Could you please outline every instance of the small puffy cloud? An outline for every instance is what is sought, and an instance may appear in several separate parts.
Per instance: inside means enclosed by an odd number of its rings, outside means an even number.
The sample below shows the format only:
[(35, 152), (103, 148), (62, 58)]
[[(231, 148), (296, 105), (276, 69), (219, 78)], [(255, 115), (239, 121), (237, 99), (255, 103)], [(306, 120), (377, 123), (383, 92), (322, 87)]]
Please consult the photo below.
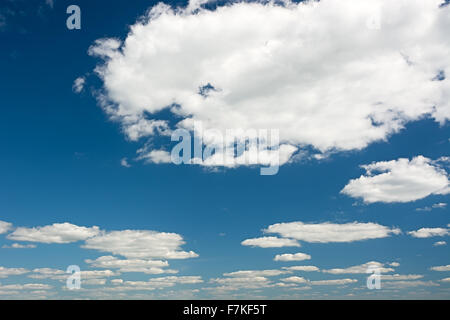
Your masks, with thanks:
[(444, 266), (439, 266), (431, 267), (430, 270), (435, 271), (443, 272), (448, 271), (450, 271), (450, 265), (446, 265)]
[(12, 224), (8, 222), (2, 221), (0, 221), (0, 234), (3, 234), (7, 232), (12, 228)]
[(446, 194), (450, 192), (450, 184), (447, 172), (435, 162), (423, 156), (417, 156), (411, 160), (402, 158), (397, 160), (377, 162), (367, 165), (361, 166), (366, 170), (366, 174), (357, 179), (350, 180), (341, 192), (342, 193), (355, 198), (362, 198), (365, 203), (383, 202), (387, 203), (398, 202), (408, 202), (418, 200), (434, 194)]
[(21, 275), (29, 272), (29, 270), (22, 268), (8, 268), (0, 266), (0, 278), (6, 278), (10, 276)]
[(361, 223), (357, 222), (342, 224), (338, 224), (327, 222), (323, 223), (311, 224), (300, 222), (292, 222), (288, 223), (280, 223), (269, 226), (268, 228), (264, 230), (267, 233), (275, 233), (279, 234), (283, 237), (309, 242), (323, 243), (334, 242), (349, 242), (372, 239), (382, 238), (401, 233), (399, 229), (395, 228), (391, 228), (374, 223)]
[(284, 270), (293, 271), (300, 271), (309, 272), (320, 271), (320, 269), (318, 267), (314, 266), (293, 266), (289, 267), (283, 267)]
[(76, 80), (75, 78), (72, 88), (74, 92), (79, 93), (84, 89), (85, 82), (85, 78), (83, 77), (78, 77)]
[(57, 243), (61, 244), (74, 242), (90, 238), (100, 233), (99, 227), (95, 226), (91, 227), (82, 227), (75, 225), (65, 222), (67, 223), (57, 223), (47, 226), (30, 228), (22, 227), (17, 228), (16, 230), (7, 236), (8, 239), (19, 241), (47, 243)]
[(425, 238), (441, 236), (446, 236), (450, 234), (450, 233), (449, 229), (443, 228), (422, 228), (416, 231), (411, 231), (407, 233), (410, 235), (416, 238)]
[(293, 254), (284, 254), (276, 255), (274, 259), (274, 261), (282, 261), (286, 262), (291, 261), (297, 261), (310, 260), (311, 258), (311, 256), (307, 254), (303, 253), (297, 253)]
[(442, 209), (446, 208), (447, 204), (448, 203), (436, 203), (431, 206), (427, 206), (422, 208), (417, 208), (416, 211), (430, 211), (437, 208)]
[(394, 271), (394, 269), (392, 268), (388, 268), (384, 267), (384, 264), (375, 261), (371, 261), (364, 264), (353, 266), (346, 268), (337, 268), (325, 270), (321, 271), (325, 273), (338, 274), (363, 274), (368, 273), (369, 268), (370, 269), (375, 269), (381, 273), (385, 273)]
[(121, 166), (128, 168), (132, 167), (131, 166), (128, 162), (128, 159), (126, 158), (122, 158), (120, 162)]
[(86, 262), (87, 263), (94, 267), (104, 268), (111, 269), (118, 269), (118, 271), (123, 273), (128, 272), (138, 272), (148, 274), (177, 273), (177, 271), (168, 269), (164, 269), (169, 266), (168, 261), (156, 260), (130, 259), (120, 259), (116, 257), (110, 256), (103, 256), (93, 260), (87, 259)]
[(387, 264), (390, 266), (395, 267), (399, 267), (400, 265), (400, 263), (396, 262), (392, 262)]
[(446, 278), (440, 280), (441, 282), (450, 283), (450, 277)]
[(240, 243), (244, 246), (249, 246), (265, 248), (271, 248), (292, 247), (300, 247), (300, 244), (296, 241), (298, 240), (291, 239), (272, 237), (259, 237), (261, 238), (246, 239)]
[(175, 233), (169, 233), (146, 230), (125, 230), (121, 231), (113, 231), (100, 234), (95, 237), (87, 239), (82, 248), (98, 250), (104, 252), (110, 252), (114, 254), (123, 256), (127, 258), (140, 259), (181, 259), (194, 258), (198, 256), (195, 252), (191, 251), (187, 252), (180, 249), (184, 242), (182, 237)]
[(438, 241), (434, 243), (433, 246), (445, 246), (447, 244), (446, 241)]
[(168, 151), (162, 150), (153, 150), (151, 151), (146, 153), (142, 153), (139, 159), (144, 160), (150, 163), (154, 163), (159, 164), (164, 163), (168, 163), (172, 162), (171, 155)]
[(282, 279), (281, 280), (281, 281), (290, 283), (294, 283), (299, 284), (308, 283), (308, 280), (302, 277), (294, 276)]
[[(127, 128), (148, 117), (160, 120), (158, 115), (161, 110), (169, 110), (180, 118), (177, 127), (188, 127), (191, 121), (201, 121), (206, 129), (216, 128), (221, 131), (236, 128), (280, 128), (280, 143), (294, 147), (311, 146), (320, 152), (362, 149), (374, 142), (387, 140), (389, 136), (402, 130), (408, 122), (430, 118), (442, 124), (450, 118), (448, 80), (432, 81), (441, 70), (448, 71), (450, 64), (447, 53), (450, 46), (447, 33), (450, 10), (446, 7), (439, 7), (443, 0), (421, 0), (409, 2), (385, 0), (372, 0), (369, 4), (356, 0), (326, 0), (318, 1), (285, 2), (283, 6), (271, 2), (257, 3), (238, 2), (208, 10), (191, 5), (187, 8), (172, 8), (163, 4), (156, 5), (132, 26), (124, 41), (113, 39), (99, 39), (88, 52), (104, 60), (95, 70), (105, 85), (102, 104), (113, 119), (120, 121), (126, 133)], [(375, 15), (382, 17), (381, 28), (370, 28), (366, 23)], [(205, 94), (205, 87), (212, 88)]]

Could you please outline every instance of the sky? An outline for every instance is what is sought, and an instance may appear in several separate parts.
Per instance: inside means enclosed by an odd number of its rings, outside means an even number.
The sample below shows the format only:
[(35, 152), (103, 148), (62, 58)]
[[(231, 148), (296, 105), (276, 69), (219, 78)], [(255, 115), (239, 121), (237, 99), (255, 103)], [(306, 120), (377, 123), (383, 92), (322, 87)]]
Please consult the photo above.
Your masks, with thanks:
[[(163, 1), (5, 0), (0, 3), (0, 150), (0, 299), (450, 299), (449, 211), (450, 121), (450, 40), (447, 34), (450, 23), (450, 7), (437, 0), (387, 1), (331, 0), (296, 2)], [(193, 156), (177, 166), (173, 161), (177, 129), (202, 138), (201, 147), (221, 145), (220, 134), (229, 129), (277, 130), (279, 143), (269, 143), (253, 162), (243, 157), (255, 155), (252, 148), (230, 155), (217, 147), (211, 157)], [(66, 22), (72, 13), (65, 12), (70, 5), (80, 7), (82, 29), (69, 29)], [(69, 265), (80, 267), (81, 287), (73, 289), (67, 285)], [(367, 278), (379, 274), (380, 289), (368, 289)], [(247, 137), (235, 130), (230, 137), (238, 146)], [(262, 167), (279, 166), (269, 175), (262, 174)]]

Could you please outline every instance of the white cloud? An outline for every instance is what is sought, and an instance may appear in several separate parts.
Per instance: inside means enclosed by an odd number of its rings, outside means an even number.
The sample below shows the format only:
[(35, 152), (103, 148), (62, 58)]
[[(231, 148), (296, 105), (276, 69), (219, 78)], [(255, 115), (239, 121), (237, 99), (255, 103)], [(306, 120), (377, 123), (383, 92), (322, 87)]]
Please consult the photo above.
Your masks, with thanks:
[(274, 259), (274, 261), (297, 261), (310, 260), (311, 258), (311, 256), (307, 254), (303, 253), (296, 253), (294, 254), (286, 254), (276, 255)]
[(4, 285), (0, 285), (0, 290), (49, 290), (53, 288), (51, 285), (45, 284), (41, 284), (30, 283), (26, 284), (18, 284)]
[(149, 152), (143, 152), (139, 158), (139, 159), (144, 160), (150, 163), (154, 163), (158, 164), (163, 163), (168, 163), (172, 162), (171, 155), (170, 153), (164, 150), (153, 150)]
[(392, 262), (387, 264), (390, 266), (396, 267), (400, 266), (400, 263), (396, 262)]
[(122, 158), (120, 162), (121, 166), (128, 168), (132, 167), (131, 166), (128, 162), (127, 158)]
[(443, 272), (448, 271), (450, 271), (450, 265), (446, 265), (444, 266), (439, 266), (431, 267), (430, 270), (435, 271)]
[(3, 245), (2, 248), (7, 248), (18, 249), (35, 248), (36, 248), (36, 245), (32, 244), (24, 244), (14, 243), (10, 245)]
[(353, 283), (355, 283), (358, 281), (355, 279), (350, 279), (346, 278), (348, 279), (342, 279), (324, 280), (310, 281), (309, 284), (314, 285), (345, 285)]
[(362, 240), (382, 238), (388, 237), (392, 234), (398, 234), (402, 231), (396, 228), (391, 228), (374, 223), (361, 223), (357, 222), (342, 224), (338, 224), (327, 222), (323, 223), (311, 224), (300, 222), (291, 222), (289, 223), (280, 223), (269, 226), (265, 231), (267, 233), (275, 233), (279, 234), (283, 237), (309, 242), (323, 243), (332, 242), (350, 242)]
[[(202, 9), (191, 15), (192, 5), (186, 10), (173, 10), (162, 4), (155, 6), (148, 15), (134, 24), (125, 40), (100, 39), (89, 50), (90, 54), (102, 57), (105, 63), (96, 69), (104, 83), (105, 94), (100, 101), (112, 118), (121, 121), (126, 131), (144, 119), (146, 113), (158, 120), (157, 112), (168, 108), (182, 118), (178, 127), (189, 127), (192, 121), (202, 121), (206, 129), (215, 128), (222, 131), (235, 128), (256, 129), (279, 128), (282, 143), (293, 147), (312, 146), (322, 152), (361, 149), (374, 142), (386, 140), (391, 134), (399, 132), (406, 123), (428, 117), (443, 123), (450, 118), (448, 79), (433, 81), (439, 71), (450, 72), (450, 63), (447, 56), (450, 44), (447, 33), (450, 23), (448, 7), (438, 8), (442, 0), (421, 0), (407, 1), (374, 0), (369, 3), (356, 0), (324, 0), (296, 3), (288, 2), (283, 6), (273, 4), (237, 3), (220, 7), (213, 11)], [(381, 28), (369, 28), (366, 23), (375, 15), (380, 16)], [(214, 87), (206, 95), (199, 94), (201, 88), (209, 84)], [(141, 136), (140, 131), (147, 135), (149, 130), (138, 130), (135, 139)]]
[(325, 270), (321, 271), (325, 273), (338, 274), (363, 274), (367, 273), (367, 270), (372, 267), (374, 268), (381, 273), (393, 272), (395, 270), (392, 268), (388, 268), (384, 267), (384, 264), (375, 261), (371, 261), (364, 264), (359, 265), (346, 268), (337, 268)]
[(416, 231), (411, 231), (407, 233), (410, 235), (416, 238), (426, 238), (440, 236), (446, 236), (450, 234), (450, 233), (449, 229), (441, 228), (422, 228)]
[(0, 266), (0, 278), (6, 278), (10, 276), (21, 275), (29, 272), (29, 270), (22, 268), (8, 268)]
[(442, 279), (439, 281), (446, 282), (450, 282), (450, 277)]
[(295, 283), (299, 284), (304, 283), (308, 283), (308, 280), (302, 277), (294, 276), (282, 279), (281, 280), (281, 281)]
[(416, 208), (416, 211), (430, 211), (437, 208), (442, 209), (444, 209), (447, 205), (447, 203), (436, 203), (431, 206), (427, 206), (422, 208)]
[(403, 281), (420, 279), (424, 277), (423, 275), (412, 274), (406, 275), (392, 274), (394, 275), (383, 275), (381, 276), (381, 280), (392, 281)]
[(0, 234), (3, 234), (7, 232), (12, 228), (12, 224), (4, 221), (0, 221)]
[(238, 271), (229, 273), (225, 273), (224, 276), (231, 277), (242, 277), (246, 278), (257, 277), (264, 277), (277, 276), (279, 275), (288, 273), (290, 271), (276, 270), (246, 270), (244, 271)]
[(432, 281), (422, 281), (418, 280), (420, 281), (386, 281), (382, 282), (382, 287), (393, 288), (405, 288), (421, 286), (429, 286), (427, 287), (434, 286), (438, 286), (440, 285)]
[(283, 267), (283, 269), (290, 271), (302, 271), (307, 272), (320, 271), (320, 269), (318, 267), (314, 266), (293, 266), (289, 267)]
[(422, 156), (417, 156), (411, 160), (402, 158), (397, 160), (378, 162), (362, 166), (366, 171), (366, 175), (362, 175), (360, 178), (351, 180), (344, 188), (341, 193), (357, 198), (363, 198), (365, 203), (384, 202), (388, 203), (395, 202), (409, 202), (424, 198), (433, 194), (445, 194), (450, 192), (450, 185), (447, 172), (431, 160)]
[(446, 241), (438, 241), (434, 243), (433, 246), (445, 246), (447, 244)]
[(148, 274), (177, 273), (177, 270), (164, 269), (169, 266), (168, 261), (156, 260), (130, 259), (119, 259), (115, 257), (111, 256), (103, 256), (93, 260), (87, 259), (86, 262), (87, 263), (94, 267), (116, 269), (122, 273), (129, 272), (138, 272)]
[(96, 235), (99, 234), (100, 230), (97, 226), (89, 227), (81, 227), (65, 222), (67, 223), (57, 223), (47, 226), (30, 228), (20, 227), (6, 237), (9, 239), (17, 241), (37, 242), (44, 243), (60, 243), (58, 244), (74, 242), (87, 239)]
[(153, 278), (146, 281), (124, 281), (120, 282), (119, 279), (115, 279), (116, 287), (112, 288), (114, 290), (122, 290), (126, 291), (131, 290), (150, 290), (161, 289), (165, 288), (172, 287), (178, 284), (183, 284), (187, 285), (192, 284), (198, 284), (204, 282), (200, 276), (169, 276), (167, 277)]
[(145, 230), (125, 230), (121, 231), (115, 231), (102, 233), (95, 237), (88, 239), (82, 247), (88, 249), (93, 249), (105, 252), (110, 252), (114, 254), (123, 256), (127, 258), (144, 259), (181, 259), (194, 258), (198, 256), (194, 251), (185, 252), (179, 248), (185, 243), (181, 236), (175, 233), (169, 233)]
[(240, 243), (244, 246), (249, 246), (265, 248), (270, 248), (291, 247), (300, 247), (300, 245), (297, 241), (297, 240), (292, 239), (288, 239), (273, 237), (261, 237), (260, 238), (246, 239)]
[(85, 78), (83, 77), (78, 77), (76, 80), (75, 78), (72, 88), (74, 92), (79, 93), (84, 89), (85, 82)]

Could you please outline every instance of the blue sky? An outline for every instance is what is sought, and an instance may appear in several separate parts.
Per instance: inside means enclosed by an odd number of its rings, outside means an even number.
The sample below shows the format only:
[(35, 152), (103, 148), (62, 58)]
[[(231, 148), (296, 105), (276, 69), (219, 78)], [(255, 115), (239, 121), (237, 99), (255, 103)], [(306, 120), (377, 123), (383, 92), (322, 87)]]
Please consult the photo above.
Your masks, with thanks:
[[(400, 130), (387, 129), (376, 139), (362, 137), (377, 125), (346, 131), (354, 122), (337, 126), (339, 137), (348, 134), (348, 139), (335, 139), (326, 126), (318, 128), (312, 139), (290, 131), (283, 143), (290, 143), (298, 151), (272, 176), (261, 176), (258, 165), (233, 167), (175, 164), (139, 160), (137, 150), (169, 150), (174, 145), (165, 134), (142, 135), (134, 141), (126, 132), (132, 127), (119, 108), (108, 114), (101, 101), (130, 110), (137, 106), (126, 98), (140, 86), (119, 73), (109, 62), (120, 58), (89, 55), (89, 48), (105, 49), (105, 43), (94, 43), (99, 39), (112, 38), (126, 40), (131, 25), (157, 3), (150, 1), (33, 1), (7, 0), (0, 5), (0, 68), (1, 115), (0, 120), (0, 221), (6, 222), (0, 236), (0, 298), (260, 298), (326, 299), (331, 298), (427, 298), (448, 299), (450, 295), (448, 238), (449, 164), (450, 130), (448, 119), (449, 80), (445, 78), (426, 92), (420, 72), (450, 71), (448, 61), (433, 53), (439, 68), (425, 64), (432, 54), (425, 53), (416, 73), (403, 72), (394, 81), (411, 80), (411, 86), (398, 85), (399, 93), (385, 93), (383, 84), (374, 89), (391, 109), (401, 105), (395, 118), (371, 112), (382, 128), (400, 124), (395, 120), (402, 117)], [(171, 92), (173, 86), (163, 87), (165, 74), (183, 76), (184, 68), (173, 70), (152, 69), (147, 73), (149, 88), (141, 91), (155, 102), (152, 90)], [(156, 261), (168, 264), (153, 273), (89, 263), (103, 255), (145, 267)], [(367, 272), (346, 269), (376, 261), (386, 272), (379, 291), (366, 288)], [(290, 239), (300, 246), (268, 247), (241, 245), (244, 240), (262, 237)], [(145, 119), (167, 120), (171, 126), (184, 117), (169, 110), (145, 105)], [(93, 271), (82, 275), (82, 290), (65, 289), (66, 270), (69, 265), (79, 265), (82, 271)], [(68, 30), (66, 8), (71, 4), (78, 4), (82, 13), (82, 30)], [(314, 225), (314, 233), (300, 228), (293, 236), (282, 225), (279, 233), (263, 232), (272, 225), (292, 222)], [(347, 82), (330, 101), (345, 101), (332, 109), (345, 114), (349, 101)], [(368, 172), (360, 166), (388, 161), (388, 177)], [(273, 261), (276, 255), (306, 253), (310, 259), (294, 261)], [(161, 49), (161, 64), (175, 65), (179, 58)], [(417, 112), (424, 106), (416, 101), (436, 102), (434, 111)], [(185, 49), (196, 42), (194, 33), (178, 43)], [(288, 266), (315, 266), (319, 271), (294, 271)], [(129, 248), (121, 249), (121, 236), (134, 238)], [(194, 114), (197, 119), (207, 119), (208, 108), (199, 103), (202, 113)], [(76, 78), (85, 79), (79, 93), (73, 86)], [(161, 27), (161, 39), (170, 39), (171, 32)], [(156, 241), (144, 238), (149, 230), (155, 231)], [(229, 83), (226, 75), (214, 77), (218, 83)], [(93, 69), (101, 65), (110, 73), (98, 74)], [(188, 102), (180, 88), (177, 103)], [(362, 230), (342, 229), (355, 223), (360, 224)], [(363, 69), (358, 75), (373, 88)], [(345, 76), (335, 75), (336, 89)], [(165, 2), (172, 6), (185, 6), (186, 2)], [(167, 247), (159, 237), (168, 232)], [(283, 116), (282, 102), (274, 115)], [(233, 272), (251, 270), (243, 275), (226, 275)], [(174, 259), (171, 254), (188, 255), (182, 259)], [(354, 187), (342, 192), (354, 178)], [(257, 101), (255, 96), (245, 96), (246, 101)], [(323, 228), (328, 222), (336, 233)], [(375, 231), (366, 229), (369, 223), (375, 224)], [(355, 102), (363, 104), (367, 98), (362, 96)], [(412, 163), (420, 155), (425, 160)], [(356, 239), (346, 239), (353, 231)], [(223, 129), (228, 123), (215, 123)], [(280, 88), (286, 79), (280, 76)], [(325, 83), (330, 79), (317, 78)]]

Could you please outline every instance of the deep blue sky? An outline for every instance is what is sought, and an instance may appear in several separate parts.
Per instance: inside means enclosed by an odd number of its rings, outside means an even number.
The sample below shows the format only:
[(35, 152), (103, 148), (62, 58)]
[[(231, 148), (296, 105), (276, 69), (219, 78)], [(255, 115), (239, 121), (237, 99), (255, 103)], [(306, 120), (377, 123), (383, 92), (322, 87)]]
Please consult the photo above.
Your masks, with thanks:
[[(312, 260), (286, 264), (282, 266), (309, 264), (325, 269), (357, 265), (373, 260), (383, 262), (399, 261), (401, 265), (395, 273), (425, 275), (424, 281), (437, 280), (449, 275), (429, 271), (429, 266), (449, 264), (448, 246), (433, 247), (433, 243), (444, 238), (415, 239), (405, 234), (382, 239), (336, 244), (303, 243), (301, 248), (264, 249), (241, 246), (241, 240), (262, 236), (261, 230), (274, 223), (296, 221), (316, 223), (330, 221), (335, 223), (358, 222), (374, 222), (391, 227), (398, 227), (404, 232), (425, 227), (445, 227), (448, 223), (449, 208), (420, 211), (415, 209), (449, 201), (449, 196), (432, 196), (414, 202), (395, 204), (376, 203), (368, 205), (339, 193), (348, 181), (363, 174), (362, 164), (421, 155), (433, 159), (448, 155), (450, 127), (428, 120), (414, 122), (385, 142), (376, 143), (363, 150), (333, 155), (325, 161), (312, 160), (284, 165), (276, 176), (260, 176), (258, 168), (242, 168), (212, 172), (193, 166), (158, 165), (133, 162), (130, 168), (121, 167), (121, 158), (133, 159), (140, 143), (126, 141), (119, 124), (109, 120), (92, 93), (100, 88), (101, 83), (92, 72), (98, 61), (86, 53), (96, 39), (107, 37), (125, 38), (129, 26), (156, 2), (139, 0), (131, 1), (72, 1), (56, 0), (54, 8), (50, 8), (41, 1), (18, 1), (9, 5), (16, 14), (7, 16), (6, 24), (0, 32), (0, 95), (1, 99), (0, 136), (0, 220), (27, 227), (42, 226), (60, 222), (68, 222), (81, 226), (97, 225), (106, 230), (143, 229), (174, 232), (183, 236), (186, 242), (183, 248), (199, 253), (199, 258), (170, 262), (171, 267), (180, 270), (180, 275), (201, 275), (206, 282), (225, 273), (240, 270), (278, 269), (282, 264), (273, 261), (274, 254), (304, 252), (312, 255)], [(47, 267), (64, 269), (71, 263), (90, 268), (82, 261), (100, 256), (99, 251), (80, 249), (80, 243), (64, 244), (39, 244), (33, 249), (0, 249), (0, 266), (28, 268)], [(78, 4), (82, 10), (82, 30), (71, 31), (65, 27), (66, 9), (69, 4)], [(341, 297), (351, 292), (350, 288), (318, 287), (308, 293)], [(448, 283), (437, 287), (425, 287), (422, 297), (450, 297)], [(87, 87), (80, 95), (72, 91), (73, 80), (87, 74)], [(25, 277), (11, 277), (0, 282), (4, 284), (31, 282)], [(268, 298), (284, 294), (278, 289), (263, 289)], [(312, 281), (332, 277), (318, 273), (307, 274)], [(149, 275), (129, 274), (128, 279), (148, 279)], [(350, 275), (361, 280), (359, 286), (364, 287), (365, 275)], [(11, 244), (5, 237), (0, 237), (0, 245)], [(377, 293), (373, 296), (395, 297), (395, 293), (389, 292), (387, 296)]]

